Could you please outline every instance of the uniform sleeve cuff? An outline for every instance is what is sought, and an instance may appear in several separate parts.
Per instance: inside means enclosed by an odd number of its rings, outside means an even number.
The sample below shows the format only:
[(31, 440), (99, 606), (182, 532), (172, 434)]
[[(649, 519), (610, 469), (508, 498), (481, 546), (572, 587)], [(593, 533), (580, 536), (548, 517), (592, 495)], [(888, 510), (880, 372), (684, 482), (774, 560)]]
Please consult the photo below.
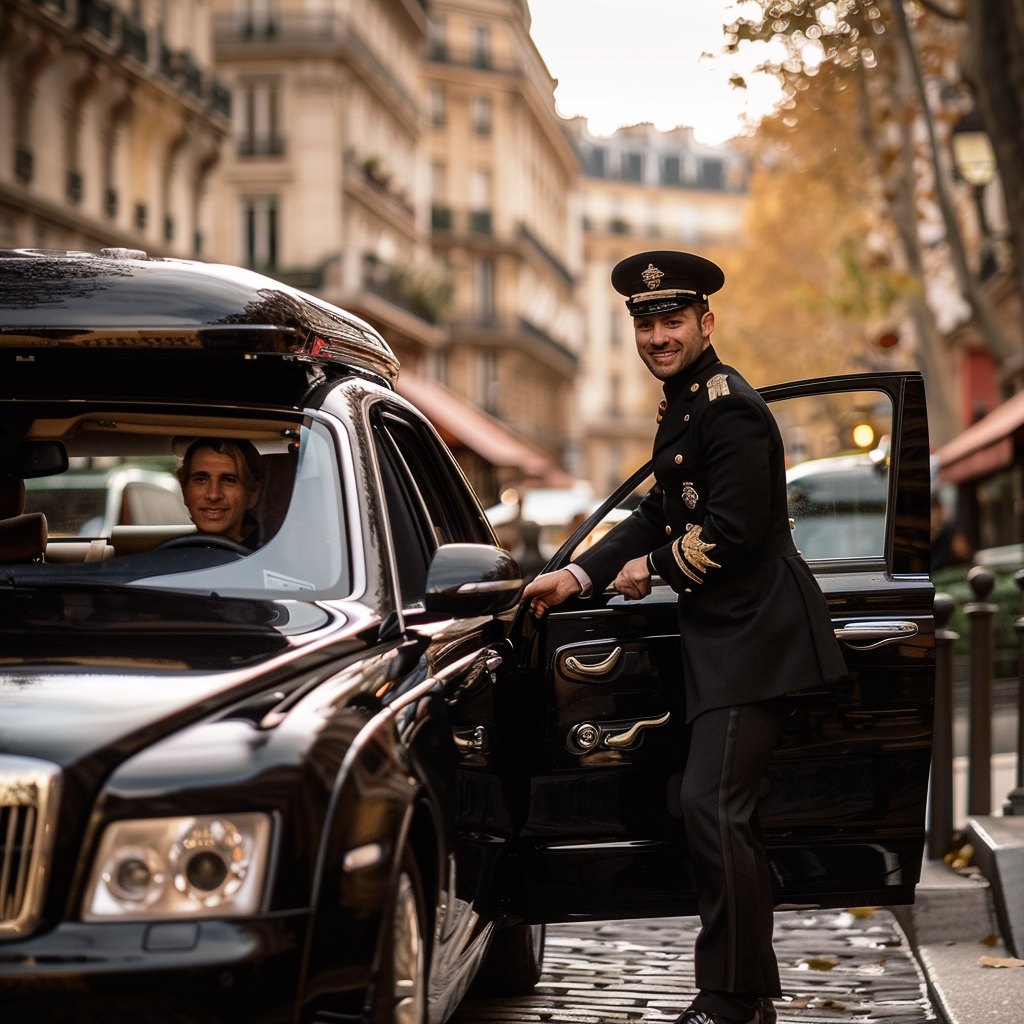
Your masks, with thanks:
[(591, 596), (593, 589), (592, 581), (587, 573), (580, 566), (575, 563), (571, 563), (564, 568), (577, 580), (581, 588), (580, 596), (584, 598)]

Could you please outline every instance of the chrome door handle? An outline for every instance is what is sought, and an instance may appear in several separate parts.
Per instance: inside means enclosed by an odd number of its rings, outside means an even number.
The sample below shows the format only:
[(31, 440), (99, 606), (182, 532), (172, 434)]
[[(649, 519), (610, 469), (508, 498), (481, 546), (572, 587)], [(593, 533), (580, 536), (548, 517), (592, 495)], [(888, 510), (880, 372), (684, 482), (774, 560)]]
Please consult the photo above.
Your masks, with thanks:
[(614, 669), (622, 653), (622, 647), (615, 647), (605, 660), (592, 664), (586, 664), (582, 662), (574, 655), (567, 656), (564, 660), (564, 667), (568, 674), (589, 679), (606, 674)]
[[(888, 644), (895, 643), (914, 636), (918, 633), (917, 623), (904, 621), (876, 621), (854, 623), (834, 630), (836, 638), (856, 650), (869, 650)], [(871, 641), (862, 645), (856, 641)]]
[(500, 667), (503, 662), (503, 656), (492, 650), (485, 653), (487, 654), (484, 663), (485, 670), (490, 673), (494, 672)]
[(453, 729), (453, 740), (457, 749), (461, 752), (477, 751), (481, 752), (487, 750), (487, 731), (483, 725), (474, 727)]
[(662, 726), (670, 720), (670, 711), (657, 718), (640, 720), (631, 725), (626, 731), (617, 733), (605, 733), (602, 738), (605, 745), (614, 749), (621, 749), (631, 745), (643, 729)]

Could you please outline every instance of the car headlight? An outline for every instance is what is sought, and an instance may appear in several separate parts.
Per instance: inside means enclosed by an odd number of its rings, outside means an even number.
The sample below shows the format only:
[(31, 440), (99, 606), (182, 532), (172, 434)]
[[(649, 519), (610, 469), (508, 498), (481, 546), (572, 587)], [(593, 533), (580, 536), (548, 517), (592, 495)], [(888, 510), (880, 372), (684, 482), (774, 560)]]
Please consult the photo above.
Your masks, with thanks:
[(271, 832), (270, 814), (251, 812), (237, 814), (116, 821), (106, 828), (93, 866), (83, 912), (83, 919), (93, 921), (121, 917), (150, 919), (246, 915), (258, 910), (267, 865)]

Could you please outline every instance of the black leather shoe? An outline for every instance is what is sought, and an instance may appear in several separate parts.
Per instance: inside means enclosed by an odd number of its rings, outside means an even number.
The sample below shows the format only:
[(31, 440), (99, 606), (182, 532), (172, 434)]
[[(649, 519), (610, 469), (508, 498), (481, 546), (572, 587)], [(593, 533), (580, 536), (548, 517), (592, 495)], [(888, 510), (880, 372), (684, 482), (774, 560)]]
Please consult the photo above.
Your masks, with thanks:
[[(688, 1009), (676, 1019), (675, 1024), (736, 1024), (732, 1021), (728, 1021), (717, 1015), (693, 1009)], [(766, 1001), (770, 1004), (771, 1000), (759, 1000), (758, 1006), (755, 1010), (753, 1016), (744, 1024), (767, 1024), (767, 1020), (763, 1015), (763, 1006)], [(775, 1015), (773, 1005), (770, 1012)]]

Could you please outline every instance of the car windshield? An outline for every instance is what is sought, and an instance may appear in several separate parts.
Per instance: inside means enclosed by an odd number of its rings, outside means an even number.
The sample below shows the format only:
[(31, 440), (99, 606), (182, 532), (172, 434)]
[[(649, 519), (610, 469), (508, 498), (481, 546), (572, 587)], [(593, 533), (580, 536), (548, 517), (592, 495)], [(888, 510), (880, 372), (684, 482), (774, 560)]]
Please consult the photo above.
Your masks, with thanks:
[[(4, 418), (3, 450), (16, 452), (7, 468), (7, 479), (25, 476), (24, 514), (8, 506), (0, 520), (0, 584), (93, 584), (155, 587), (239, 597), (295, 596), (297, 590), (334, 598), (348, 593), (347, 539), (335, 441), (325, 423), (296, 415), (213, 409), (163, 410), (105, 406), (83, 410), (82, 403), (39, 405), (29, 419), (21, 402), (17, 411)], [(67, 454), (67, 469), (34, 476), (37, 469), (25, 461), (42, 446)], [(40, 538), (39, 514), (46, 518), (45, 548)]]

